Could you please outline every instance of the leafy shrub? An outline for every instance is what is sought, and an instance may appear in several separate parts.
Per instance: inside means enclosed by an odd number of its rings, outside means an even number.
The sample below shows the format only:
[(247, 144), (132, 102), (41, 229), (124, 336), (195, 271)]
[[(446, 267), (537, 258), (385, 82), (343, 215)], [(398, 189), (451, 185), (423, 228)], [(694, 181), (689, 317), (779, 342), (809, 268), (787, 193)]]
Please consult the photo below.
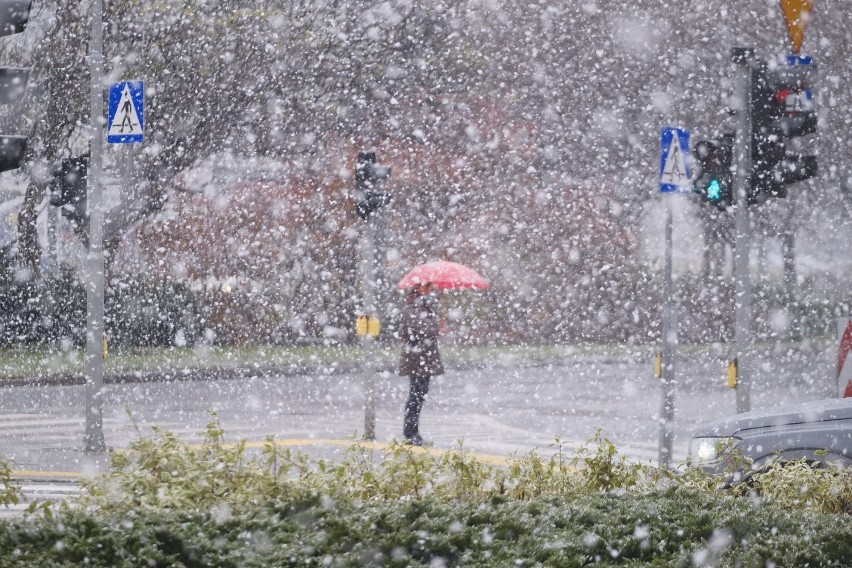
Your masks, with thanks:
[(268, 500), (304, 491), (368, 500), (436, 498), (451, 501), (481, 500), (496, 497), (524, 500), (550, 495), (570, 496), (621, 489), (649, 490), (654, 488), (653, 468), (628, 463), (625, 457), (618, 457), (614, 445), (599, 433), (570, 460), (560, 447), (555, 455), (545, 461), (534, 451), (522, 457), (512, 459), (508, 468), (494, 468), (475, 458), (459, 444), (458, 449), (435, 456), (421, 448), (392, 442), (379, 456), (376, 451), (355, 442), (337, 463), (320, 459), (313, 462), (306, 456), (278, 446), (272, 438), (268, 439), (260, 456), (247, 456), (244, 442), (229, 445), (224, 442), (224, 433), (214, 415), (200, 446), (194, 447), (181, 441), (175, 434), (154, 428), (154, 437), (140, 437), (125, 451), (111, 454), (110, 471), (104, 475), (84, 482), (82, 504), (91, 509), (124, 511), (145, 509), (204, 510), (219, 506), (241, 513)]
[(264, 463), (255, 459), (246, 459), (244, 442), (229, 446), (224, 443), (224, 433), (216, 420), (212, 421), (207, 428), (201, 447), (194, 447), (181, 441), (174, 433), (155, 429), (155, 437), (141, 437), (132, 443), (127, 451), (113, 453), (110, 457), (110, 472), (100, 477), (84, 481), (80, 504), (89, 509), (122, 511), (141, 510), (208, 510), (215, 507), (232, 508), (242, 510), (258, 506), (270, 497), (278, 496), (284, 485), (276, 483), (279, 474), (290, 468), (279, 471), (278, 451), (270, 446), (271, 460)]
[[(849, 513), (849, 473), (795, 463), (754, 476), (752, 491), (730, 487), (697, 469), (670, 471), (627, 462), (600, 432), (573, 456), (566, 455), (559, 439), (553, 456), (546, 459), (534, 452), (510, 460), (508, 467), (489, 466), (459, 446), (456, 450), (441, 453), (395, 443), (381, 450), (354, 443), (341, 461), (312, 460), (268, 440), (260, 454), (248, 454), (245, 443), (228, 444), (214, 414), (201, 445), (191, 446), (165, 430), (136, 440), (128, 450), (112, 454), (109, 472), (86, 482), (80, 500), (56, 507), (34, 506), (42, 514), (0, 523), (0, 566), (281, 566), (285, 565), (378, 566), (532, 566), (566, 566), (631, 564), (747, 566), (790, 565), (842, 566), (852, 553), (852, 524)], [(7, 467), (0, 472), (13, 504), (19, 498)]]
[(10, 465), (4, 461), (0, 461), (0, 505), (5, 506), (14, 505), (20, 503), (21, 499), (21, 491), (19, 487), (13, 483), (12, 476), (12, 471)]
[(587, 564), (681, 566), (755, 566), (780, 565), (842, 566), (848, 556), (852, 534), (847, 517), (803, 512), (788, 512), (747, 500), (701, 493), (667, 491), (641, 494), (591, 493), (569, 501), (553, 496), (521, 500), (501, 498), (461, 501), (440, 498), (363, 500), (332, 497), (323, 493), (302, 493), (274, 500), (240, 514), (224, 515), (217, 509), (196, 512), (161, 510), (91, 512), (70, 509), (55, 519), (38, 518), (4, 522), (0, 534), (0, 566), (398, 566), (582, 566)]
[(752, 483), (755, 490), (760, 496), (778, 506), (793, 510), (801, 508), (832, 513), (852, 513), (852, 470), (837, 470), (802, 460), (775, 464), (766, 471), (754, 475)]
[[(685, 466), (675, 471), (629, 462), (600, 431), (573, 455), (567, 455), (559, 439), (554, 454), (545, 460), (535, 451), (509, 460), (508, 467), (494, 467), (482, 462), (466, 451), (461, 442), (455, 450), (439, 453), (395, 442), (380, 451), (354, 442), (340, 461), (315, 460), (277, 444), (273, 438), (268, 438), (261, 453), (248, 456), (245, 443), (227, 444), (215, 413), (199, 446), (190, 446), (172, 433), (156, 429), (153, 437), (140, 436), (127, 450), (111, 454), (110, 472), (85, 482), (81, 502), (85, 507), (100, 510), (208, 510), (218, 506), (235, 513), (247, 511), (266, 501), (308, 492), (359, 500), (415, 500), (431, 498), (447, 501), (477, 501), (495, 498), (527, 500), (550, 496), (571, 499), (590, 493), (630, 492), (639, 493), (666, 490), (736, 496), (748, 495), (748, 487), (725, 484), (726, 475), (712, 476), (701, 470)], [(851, 472), (816, 468), (804, 463), (773, 466), (768, 472), (754, 476), (753, 491), (782, 507), (832, 513), (849, 510), (852, 499)]]

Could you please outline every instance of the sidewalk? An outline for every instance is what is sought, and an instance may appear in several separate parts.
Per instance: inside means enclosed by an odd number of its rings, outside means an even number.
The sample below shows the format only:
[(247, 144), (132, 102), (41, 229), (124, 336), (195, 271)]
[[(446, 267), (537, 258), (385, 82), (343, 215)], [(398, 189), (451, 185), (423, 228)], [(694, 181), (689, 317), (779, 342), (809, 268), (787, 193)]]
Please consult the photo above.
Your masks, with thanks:
[[(105, 363), (104, 384), (180, 380), (220, 380), (245, 378), (257, 375), (293, 376), (298, 375), (356, 373), (364, 369), (363, 350), (358, 346), (316, 348), (314, 353), (306, 353), (300, 348), (220, 348), (201, 350), (164, 348), (111, 353)], [(594, 346), (588, 347), (560, 346), (452, 347), (442, 347), (442, 356), (446, 368), (460, 370), (482, 367), (537, 366), (559, 363), (577, 357), (587, 360), (622, 358), (628, 352), (635, 354), (637, 349), (623, 346)], [(33, 352), (8, 355), (0, 367), (6, 375), (0, 375), (0, 388), (10, 386), (85, 385), (81, 353), (77, 353), (73, 362), (68, 354)], [(395, 373), (398, 362), (398, 345), (388, 345), (376, 350), (378, 372)], [(646, 346), (648, 361), (653, 360), (653, 347)], [(588, 349), (598, 354), (589, 354)]]

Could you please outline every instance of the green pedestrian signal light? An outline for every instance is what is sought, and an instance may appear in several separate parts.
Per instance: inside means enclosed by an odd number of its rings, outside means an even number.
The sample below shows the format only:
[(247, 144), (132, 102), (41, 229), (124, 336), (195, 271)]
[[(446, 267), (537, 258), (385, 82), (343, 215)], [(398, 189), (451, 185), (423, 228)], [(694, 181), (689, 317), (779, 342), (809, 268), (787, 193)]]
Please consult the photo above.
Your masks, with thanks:
[(707, 187), (706, 192), (707, 200), (715, 202), (721, 200), (723, 191), (720, 183), (718, 179), (713, 179)]
[(696, 167), (697, 176), (693, 183), (693, 190), (703, 201), (723, 210), (733, 205), (733, 177), (732, 172), (733, 134), (726, 134), (717, 140), (700, 140), (695, 145), (693, 154), (696, 158), (697, 169)]

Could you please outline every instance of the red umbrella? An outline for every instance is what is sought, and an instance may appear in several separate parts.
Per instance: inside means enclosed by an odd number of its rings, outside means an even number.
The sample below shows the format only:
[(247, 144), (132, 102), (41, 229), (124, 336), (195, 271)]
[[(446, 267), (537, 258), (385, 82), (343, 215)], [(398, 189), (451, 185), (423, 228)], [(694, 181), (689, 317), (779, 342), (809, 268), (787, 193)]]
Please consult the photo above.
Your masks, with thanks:
[(404, 276), (397, 286), (401, 289), (410, 288), (420, 284), (430, 283), (439, 289), (485, 289), (489, 288), (488, 282), (471, 268), (457, 263), (446, 261), (434, 261), (417, 266)]

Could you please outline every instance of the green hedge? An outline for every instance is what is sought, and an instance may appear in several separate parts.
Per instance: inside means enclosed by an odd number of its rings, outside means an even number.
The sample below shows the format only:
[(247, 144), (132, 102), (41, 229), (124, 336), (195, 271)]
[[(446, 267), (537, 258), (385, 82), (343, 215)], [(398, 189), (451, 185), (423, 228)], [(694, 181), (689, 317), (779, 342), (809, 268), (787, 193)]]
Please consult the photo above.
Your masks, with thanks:
[(852, 554), (852, 521), (849, 516), (787, 511), (741, 499), (672, 491), (644, 494), (594, 493), (568, 501), (553, 497), (540, 497), (525, 501), (495, 497), (484, 501), (447, 501), (433, 497), (416, 500), (374, 500), (340, 499), (314, 493), (296, 494), (236, 516), (219, 509), (205, 512), (151, 511), (100, 514), (72, 509), (54, 517), (4, 522), (0, 534), (0, 566), (233, 566), (584, 566), (589, 564), (679, 566), (845, 566)]
[[(576, 453), (566, 454), (557, 439), (555, 455), (544, 459), (535, 452), (509, 460), (506, 467), (489, 466), (460, 447), (445, 453), (397, 444), (377, 449), (356, 443), (337, 461), (316, 460), (282, 447), (270, 438), (260, 454), (249, 454), (244, 443), (228, 444), (217, 420), (209, 423), (202, 445), (190, 446), (168, 431), (137, 439), (128, 450), (113, 453), (108, 472), (83, 483), (82, 497), (68, 504), (34, 503), (26, 517), (0, 522), (0, 566), (583, 566), (588, 564), (679, 566), (845, 566), (852, 554), (852, 471), (820, 469), (801, 461), (755, 475), (752, 487), (730, 487), (702, 471), (687, 467), (674, 471), (628, 462), (600, 432)], [(16, 503), (21, 495), (6, 466), (0, 468), (0, 503)]]

